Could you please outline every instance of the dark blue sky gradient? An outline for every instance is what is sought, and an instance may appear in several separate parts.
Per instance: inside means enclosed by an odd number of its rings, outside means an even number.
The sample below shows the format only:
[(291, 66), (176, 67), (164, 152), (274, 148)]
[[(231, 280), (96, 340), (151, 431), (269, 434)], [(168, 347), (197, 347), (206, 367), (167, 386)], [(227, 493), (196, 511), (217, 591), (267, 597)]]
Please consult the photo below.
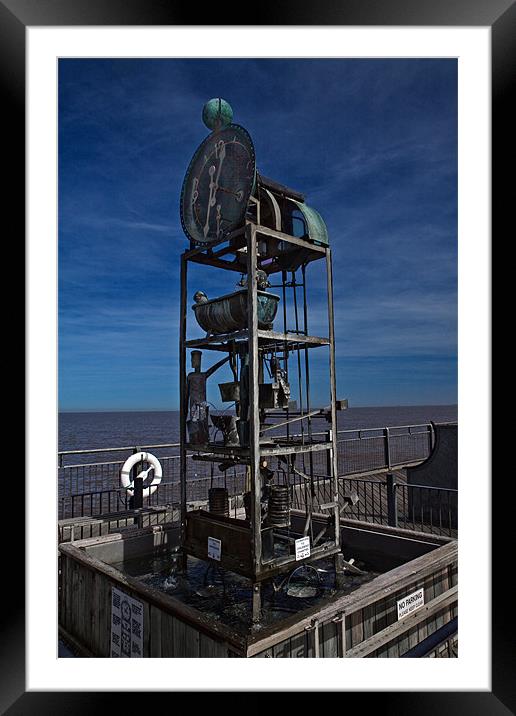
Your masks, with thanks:
[[(179, 254), (188, 246), (179, 221), (179, 197), (184, 173), (197, 146), (208, 133), (200, 118), (205, 100), (220, 95), (233, 105), (234, 121), (247, 128), (254, 140), (259, 171), (304, 193), (308, 203), (320, 211), (328, 226), (334, 261), (338, 393), (354, 406), (456, 403), (457, 382), (457, 62), (453, 60), (61, 60), (59, 66), (59, 394), (61, 410), (175, 409), (178, 401)], [(314, 403), (327, 402), (324, 387), (328, 356), (319, 358), (313, 350)], [(323, 308), (317, 290), (323, 277), (313, 268), (312, 333), (322, 324)], [(191, 288), (203, 288), (212, 296), (234, 290), (198, 273)]]

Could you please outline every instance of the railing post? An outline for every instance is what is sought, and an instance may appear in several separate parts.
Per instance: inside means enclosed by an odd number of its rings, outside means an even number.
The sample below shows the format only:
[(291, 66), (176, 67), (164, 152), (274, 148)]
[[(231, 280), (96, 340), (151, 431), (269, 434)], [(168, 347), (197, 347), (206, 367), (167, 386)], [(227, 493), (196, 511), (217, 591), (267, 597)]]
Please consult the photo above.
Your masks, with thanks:
[(433, 451), (435, 442), (435, 435), (434, 431), (433, 424), (429, 424), (428, 426), (429, 430), (429, 454)]
[(390, 470), (392, 466), (391, 465), (390, 441), (390, 431), (388, 427), (383, 429), (384, 437), (384, 441), (385, 461), (386, 467)]
[(387, 493), (388, 526), (398, 527), (398, 522), (397, 497), (395, 477), (392, 473), (387, 473), (386, 477)]
[[(131, 480), (133, 484), (133, 494), (129, 501), (129, 509), (135, 510), (143, 508), (143, 479), (137, 476), (138, 463), (131, 469)], [(137, 454), (141, 450), (137, 447), (133, 447), (133, 454)]]
[(329, 479), (332, 475), (332, 451), (331, 447), (332, 443), (332, 430), (330, 429), (326, 431), (326, 440), (328, 444), (328, 450), (326, 450), (326, 475)]
[(134, 479), (134, 483), (133, 504), (132, 509), (136, 510), (143, 508), (143, 479), (138, 476)]

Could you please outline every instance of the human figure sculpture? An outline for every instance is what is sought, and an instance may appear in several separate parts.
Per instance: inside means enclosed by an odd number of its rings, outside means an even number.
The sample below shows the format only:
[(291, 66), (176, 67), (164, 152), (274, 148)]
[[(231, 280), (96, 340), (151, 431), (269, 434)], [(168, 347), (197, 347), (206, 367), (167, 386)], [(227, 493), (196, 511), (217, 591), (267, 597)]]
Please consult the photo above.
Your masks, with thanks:
[(198, 350), (193, 350), (191, 354), (191, 363), (193, 371), (188, 374), (187, 379), (187, 401), (189, 413), (189, 419), (187, 422), (189, 437), (189, 443), (194, 444), (202, 445), (209, 443), (209, 405), (206, 398), (206, 383), (208, 378), (225, 363), (229, 360), (229, 357), (224, 358), (212, 366), (206, 371), (201, 371), (202, 356), (202, 352)]

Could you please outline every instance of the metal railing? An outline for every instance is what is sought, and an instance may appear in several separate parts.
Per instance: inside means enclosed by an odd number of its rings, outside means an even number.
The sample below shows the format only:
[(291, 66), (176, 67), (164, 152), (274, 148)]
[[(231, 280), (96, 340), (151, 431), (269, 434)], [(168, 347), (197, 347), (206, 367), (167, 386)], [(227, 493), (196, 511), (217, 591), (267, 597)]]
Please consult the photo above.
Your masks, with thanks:
[[(417, 425), (381, 428), (338, 431), (338, 460), (340, 476), (339, 485), (341, 499), (354, 489), (359, 498), (358, 503), (346, 511), (346, 516), (383, 524), (397, 524), (415, 529), (428, 522), (431, 530), (444, 529), (453, 521), (445, 518), (446, 508), (440, 506), (433, 492), (430, 516), (426, 514), (421, 490), (436, 489), (419, 486), (417, 490), (412, 486), (401, 484), (389, 487), (387, 481), (363, 479), (359, 475), (399, 468), (422, 461), (429, 455), (433, 444), (433, 430), (430, 424)], [(121, 468), (129, 454), (142, 450), (152, 450), (162, 464), (163, 478), (154, 494), (145, 500), (146, 505), (176, 505), (180, 503), (179, 443), (137, 446), (87, 449), (58, 452), (58, 519), (98, 515), (128, 509), (129, 503), (125, 490), (121, 489), (119, 477)], [(245, 489), (245, 468), (240, 466), (221, 474), (213, 463), (195, 461), (192, 455), (188, 455), (187, 501), (192, 503), (206, 501), (210, 486), (227, 486), (235, 511), (241, 504), (241, 496)], [(328, 451), (312, 453), (313, 468), (316, 478), (316, 499), (321, 504), (332, 500), (327, 467)], [(294, 485), (294, 507), (303, 508), (305, 494), (300, 481)], [(91, 456), (108, 458), (120, 454), (120, 459), (91, 462)], [(393, 512), (393, 493), (396, 497), (396, 510)], [(419, 495), (418, 499), (412, 499), (411, 492)], [(329, 432), (315, 435), (329, 437)], [(452, 503), (449, 509), (452, 513), (456, 508)], [(308, 466), (303, 464), (302, 469), (307, 470)]]
[[(346, 475), (404, 466), (424, 459), (430, 454), (433, 438), (433, 430), (430, 424), (381, 428), (338, 431), (338, 448), (339, 474)], [(70, 450), (58, 452), (58, 491), (60, 496), (73, 493), (98, 491), (119, 487), (119, 472), (127, 457), (134, 452), (152, 450), (163, 466), (163, 482), (179, 481), (179, 443), (166, 444), (99, 448), (84, 450)], [(191, 479), (210, 476), (212, 467), (207, 463), (191, 461), (189, 465)], [(322, 454), (313, 457), (322, 463), (315, 472), (326, 473), (326, 456)], [(328, 437), (328, 431), (312, 435)], [(94, 463), (91, 459), (91, 455), (102, 459)]]
[[(457, 537), (458, 493), (456, 489), (421, 485), (398, 482), (392, 473), (384, 473), (379, 479), (349, 478), (343, 477), (339, 479), (339, 503), (346, 508), (342, 510), (342, 517), (383, 525), (408, 529), (453, 537)], [(315, 503), (323, 504), (328, 502), (328, 479), (316, 483)], [(302, 492), (296, 506), (301, 509), (305, 507)], [(354, 504), (349, 503), (350, 496), (355, 496)]]

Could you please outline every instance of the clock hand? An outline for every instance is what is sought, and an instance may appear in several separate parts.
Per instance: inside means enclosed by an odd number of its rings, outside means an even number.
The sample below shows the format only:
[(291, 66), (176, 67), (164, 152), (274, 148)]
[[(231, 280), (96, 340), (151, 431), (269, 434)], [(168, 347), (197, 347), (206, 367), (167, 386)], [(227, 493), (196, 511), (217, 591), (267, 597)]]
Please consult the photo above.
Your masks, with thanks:
[(197, 200), (199, 195), (198, 188), (198, 182), (199, 184), (198, 178), (195, 177), (193, 180), (192, 189), (191, 201), (191, 205), (193, 205)]
[(221, 140), (216, 146), (215, 151), (216, 155), (220, 160), (215, 180), (214, 193), (213, 197), (211, 200), (211, 205), (214, 206), (216, 202), (216, 194), (219, 187), (218, 184), (221, 172), (223, 162), (225, 158), (226, 154), (226, 150), (225, 143)]
[(206, 222), (204, 228), (204, 237), (206, 238), (209, 231), (209, 220), (211, 208), (216, 202), (216, 195), (218, 188), (218, 183), (224, 159), (225, 159), (226, 153), (225, 143), (221, 140), (215, 147), (215, 152), (218, 159), (219, 157), (219, 163), (215, 180), (213, 182), (213, 176), (215, 172), (215, 167), (212, 165), (209, 170), (210, 178), (210, 187), (209, 185), (210, 193), (208, 203)]
[(216, 170), (215, 166), (211, 165), (209, 169), (210, 180), (209, 191), (209, 196), (207, 210), (206, 220), (203, 232), (205, 239), (207, 235), (209, 230), (209, 220), (211, 208), (214, 203), (213, 199), (215, 198), (214, 193), (214, 189), (216, 185), (213, 180), (213, 176)]

